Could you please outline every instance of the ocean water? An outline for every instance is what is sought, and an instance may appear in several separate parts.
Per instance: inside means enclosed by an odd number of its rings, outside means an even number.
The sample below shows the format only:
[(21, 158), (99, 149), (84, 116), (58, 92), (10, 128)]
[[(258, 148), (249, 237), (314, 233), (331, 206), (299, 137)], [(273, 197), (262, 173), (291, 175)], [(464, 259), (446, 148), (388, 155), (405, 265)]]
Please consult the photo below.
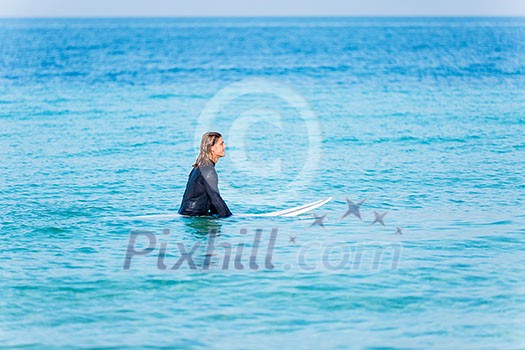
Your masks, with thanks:
[[(0, 319), (0, 349), (138, 348), (233, 348), (480, 349), (525, 349), (525, 185), (525, 19), (518, 18), (320, 18), (196, 19), (70, 19), (0, 20)], [(217, 165), (222, 195), (235, 214), (260, 213), (296, 206), (330, 196), (334, 199), (310, 215), (276, 218), (235, 216), (220, 220), (180, 218), (140, 221), (133, 216), (173, 212), (178, 208), (196, 150), (196, 140), (204, 129), (223, 132), (228, 153)], [(345, 217), (348, 199), (360, 205), (362, 220), (351, 214)], [(374, 211), (384, 215), (384, 226), (374, 220)]]

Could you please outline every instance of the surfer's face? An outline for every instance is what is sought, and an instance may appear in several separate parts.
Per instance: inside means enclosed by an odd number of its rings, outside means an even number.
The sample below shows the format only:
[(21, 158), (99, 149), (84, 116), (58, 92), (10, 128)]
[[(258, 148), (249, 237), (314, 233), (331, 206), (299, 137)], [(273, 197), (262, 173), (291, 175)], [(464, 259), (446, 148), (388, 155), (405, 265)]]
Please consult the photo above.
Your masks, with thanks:
[(221, 136), (211, 148), (212, 155), (219, 158), (222, 157), (226, 156), (225, 155), (226, 144), (225, 144), (223, 139)]

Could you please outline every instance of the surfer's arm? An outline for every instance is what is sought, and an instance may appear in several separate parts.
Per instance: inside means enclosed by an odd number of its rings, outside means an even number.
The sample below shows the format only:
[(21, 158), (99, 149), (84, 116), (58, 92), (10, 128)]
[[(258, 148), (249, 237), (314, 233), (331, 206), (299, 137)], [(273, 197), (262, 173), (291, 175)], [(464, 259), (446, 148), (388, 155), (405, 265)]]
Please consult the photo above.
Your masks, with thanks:
[(216, 212), (219, 217), (228, 217), (232, 215), (232, 214), (228, 207), (220, 195), (218, 187), (218, 177), (216, 172), (213, 167), (202, 167), (201, 172), (205, 181), (204, 182), (205, 189)]

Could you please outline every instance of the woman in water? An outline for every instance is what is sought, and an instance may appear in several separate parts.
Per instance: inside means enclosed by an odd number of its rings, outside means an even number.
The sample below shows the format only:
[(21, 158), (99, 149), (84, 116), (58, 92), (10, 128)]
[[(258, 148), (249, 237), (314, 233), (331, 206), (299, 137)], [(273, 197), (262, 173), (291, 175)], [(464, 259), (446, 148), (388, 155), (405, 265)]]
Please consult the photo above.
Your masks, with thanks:
[(193, 168), (190, 173), (186, 188), (178, 214), (193, 216), (208, 216), (215, 215), (219, 217), (228, 217), (233, 215), (220, 195), (218, 187), (218, 176), (215, 170), (215, 165), (221, 157), (225, 157), (225, 150), (226, 146), (220, 133), (216, 132), (207, 132), (202, 137), (199, 154)]

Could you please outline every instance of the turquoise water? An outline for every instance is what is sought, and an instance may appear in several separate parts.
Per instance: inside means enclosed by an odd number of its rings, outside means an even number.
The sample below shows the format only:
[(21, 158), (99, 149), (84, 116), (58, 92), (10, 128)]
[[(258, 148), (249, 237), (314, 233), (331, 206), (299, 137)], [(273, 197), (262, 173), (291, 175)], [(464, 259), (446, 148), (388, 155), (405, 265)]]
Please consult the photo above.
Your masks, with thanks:
[[(525, 156), (525, 19), (370, 19), (200, 19), (0, 20), (0, 170), (1, 255), (0, 348), (59, 348), (353, 348), (376, 349), (462, 348), (507, 349), (525, 348), (524, 162)], [(221, 220), (179, 218), (161, 221), (140, 221), (131, 217), (177, 210), (195, 154), (195, 138), (203, 129), (218, 130), (225, 136), (228, 155), (217, 164), (222, 194), (234, 213), (259, 213), (298, 205), (330, 196), (335, 198), (314, 213), (325, 217), (320, 227), (309, 214), (295, 218), (250, 218), (238, 216)], [(360, 209), (363, 220), (346, 214), (347, 198), (355, 202), (366, 199)], [(374, 211), (386, 213), (383, 226), (373, 222)], [(223, 268), (228, 246), (232, 249), (229, 264)]]

